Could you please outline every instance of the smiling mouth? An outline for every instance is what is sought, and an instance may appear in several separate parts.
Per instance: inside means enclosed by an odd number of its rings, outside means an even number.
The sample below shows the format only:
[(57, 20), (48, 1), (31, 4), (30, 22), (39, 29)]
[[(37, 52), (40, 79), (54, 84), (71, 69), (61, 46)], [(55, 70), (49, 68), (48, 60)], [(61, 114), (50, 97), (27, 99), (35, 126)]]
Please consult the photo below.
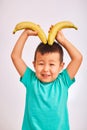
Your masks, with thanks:
[(42, 74), (43, 79), (44, 78), (47, 78), (51, 76), (48, 74)]

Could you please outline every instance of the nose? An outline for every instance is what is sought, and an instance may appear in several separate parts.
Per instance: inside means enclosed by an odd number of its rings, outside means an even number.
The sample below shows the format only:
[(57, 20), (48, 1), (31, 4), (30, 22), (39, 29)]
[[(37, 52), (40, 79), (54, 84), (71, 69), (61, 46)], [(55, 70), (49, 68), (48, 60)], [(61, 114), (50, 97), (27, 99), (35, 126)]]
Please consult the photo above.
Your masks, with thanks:
[(43, 71), (44, 70), (45, 71), (49, 71), (49, 66), (48, 65), (44, 65)]

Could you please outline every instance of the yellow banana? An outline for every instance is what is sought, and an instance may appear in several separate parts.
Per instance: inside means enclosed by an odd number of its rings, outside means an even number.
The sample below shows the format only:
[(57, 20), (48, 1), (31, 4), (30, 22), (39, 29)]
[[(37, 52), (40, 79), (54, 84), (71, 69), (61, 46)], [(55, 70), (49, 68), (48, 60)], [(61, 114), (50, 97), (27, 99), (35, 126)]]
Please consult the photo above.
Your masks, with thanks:
[(73, 28), (77, 30), (78, 29), (72, 22), (68, 21), (63, 21), (56, 23), (52, 28), (49, 33), (48, 36), (48, 44), (51, 45), (52, 45), (54, 41), (58, 31), (65, 28)]
[(32, 22), (23, 21), (25, 22), (21, 22), (16, 25), (13, 31), (13, 33), (14, 35), (16, 31), (24, 29), (30, 29), (38, 32), (38, 35), (41, 41), (45, 44), (47, 43), (47, 38), (44, 32), (41, 28), (41, 27), (36, 24)]

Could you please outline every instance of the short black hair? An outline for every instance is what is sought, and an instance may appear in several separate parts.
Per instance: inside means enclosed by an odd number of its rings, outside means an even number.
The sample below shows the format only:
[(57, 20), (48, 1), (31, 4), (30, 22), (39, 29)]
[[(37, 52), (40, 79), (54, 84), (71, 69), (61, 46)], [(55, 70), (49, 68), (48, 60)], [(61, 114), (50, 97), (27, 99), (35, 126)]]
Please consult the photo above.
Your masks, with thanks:
[(43, 55), (47, 53), (49, 53), (58, 52), (60, 55), (60, 62), (63, 62), (63, 50), (61, 46), (60, 47), (59, 43), (54, 41), (53, 45), (49, 45), (47, 42), (47, 44), (43, 44), (42, 42), (37, 46), (34, 57), (34, 61), (36, 61), (36, 57), (38, 51), (39, 52)]

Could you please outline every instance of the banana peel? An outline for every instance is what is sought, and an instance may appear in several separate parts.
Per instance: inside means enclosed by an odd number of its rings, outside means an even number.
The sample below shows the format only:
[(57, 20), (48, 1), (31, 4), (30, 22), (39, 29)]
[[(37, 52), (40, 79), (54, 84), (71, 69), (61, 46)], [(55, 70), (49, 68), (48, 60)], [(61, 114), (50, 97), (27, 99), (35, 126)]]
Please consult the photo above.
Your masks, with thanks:
[(13, 35), (14, 34), (18, 31), (24, 29), (30, 29), (38, 32), (38, 35), (41, 41), (45, 44), (49, 43), (47, 44), (52, 45), (54, 41), (58, 31), (59, 31), (66, 28), (74, 28), (76, 31), (78, 29), (72, 22), (68, 21), (61, 21), (55, 24), (50, 31), (48, 35), (48, 39), (45, 33), (41, 27), (36, 24), (32, 22), (23, 21), (25, 22), (21, 22), (16, 25), (13, 31)]
[(54, 41), (58, 31), (59, 31), (65, 28), (73, 28), (77, 30), (78, 29), (72, 22), (68, 21), (61, 21), (63, 22), (59, 22), (54, 25), (50, 31), (48, 35), (48, 44), (51, 45), (52, 45)]
[(34, 31), (37, 31), (38, 33), (38, 35), (42, 42), (45, 44), (47, 43), (47, 39), (46, 35), (42, 29), (41, 27), (36, 24), (32, 22), (23, 21), (25, 22), (21, 22), (16, 25), (13, 31), (13, 35), (14, 34), (18, 31), (24, 29), (30, 29)]

